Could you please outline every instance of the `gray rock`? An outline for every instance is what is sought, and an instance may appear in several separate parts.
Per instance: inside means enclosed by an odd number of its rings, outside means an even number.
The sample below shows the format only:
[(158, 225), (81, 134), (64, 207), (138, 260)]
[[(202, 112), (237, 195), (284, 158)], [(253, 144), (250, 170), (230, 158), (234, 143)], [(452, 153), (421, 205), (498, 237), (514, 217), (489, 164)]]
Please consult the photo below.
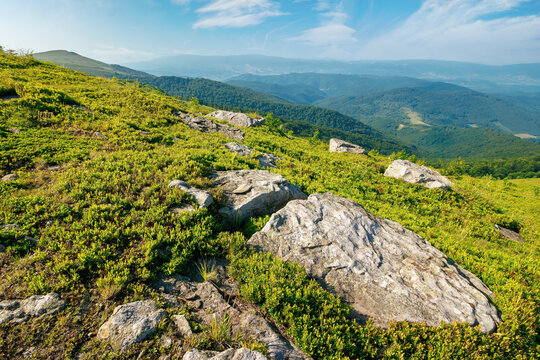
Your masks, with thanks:
[[(159, 280), (153, 286), (160, 291), (163, 298), (173, 306), (179, 306), (179, 299), (185, 301), (193, 311), (191, 314), (193, 321), (197, 321), (203, 325), (209, 325), (214, 318), (226, 315), (230, 317), (233, 334), (246, 334), (268, 347), (269, 358), (279, 360), (289, 359), (298, 360), (311, 359), (286, 339), (270, 324), (266, 320), (251, 309), (246, 309), (245, 304), (238, 306), (226, 299), (236, 298), (228, 293), (224, 293), (225, 288), (209, 282), (198, 283), (190, 281), (186, 278), (181, 276), (173, 276)], [(203, 358), (211, 358), (217, 354), (207, 355), (197, 350), (191, 353), (188, 358), (196, 359), (200, 356), (207, 356)], [(173, 317), (175, 324), (177, 318)]]
[(329, 151), (332, 152), (342, 153), (345, 152), (355, 154), (365, 154), (366, 150), (363, 148), (355, 144), (350, 143), (339, 139), (333, 138), (331, 138), (329, 144)]
[(154, 301), (149, 300), (145, 301), (138, 301), (122, 305), (115, 308), (111, 316), (99, 329), (97, 335), (98, 339), (109, 341), (115, 350), (120, 350), (134, 343), (140, 342), (144, 340), (155, 332), (160, 321), (166, 317), (166, 312), (158, 307)]
[(52, 315), (57, 313), (65, 307), (65, 302), (57, 293), (50, 293), (45, 295), (35, 295), (23, 300), (8, 300), (0, 301), (0, 325), (9, 322), (17, 322), (17, 323), (26, 321), (30, 318), (45, 315)]
[(262, 354), (256, 351), (251, 350), (247, 348), (243, 348), (239, 349), (229, 349), (217, 354), (213, 355), (212, 352), (202, 352), (197, 349), (190, 350), (183, 356), (183, 360), (266, 360), (267, 358)]
[(406, 160), (395, 160), (390, 165), (385, 172), (384, 176), (398, 179), (402, 179), (410, 183), (420, 184), (428, 188), (449, 189), (453, 184), (453, 183), (436, 171), (427, 167), (418, 165)]
[(12, 133), (17, 134), (15, 133), (20, 133), (20, 129), (18, 128), (9, 128), (8, 131), (10, 131)]
[[(272, 168), (277, 168), (276, 161), (282, 160), (281, 158), (275, 155), (266, 153), (262, 153), (257, 158), (261, 167)], [(240, 156), (244, 156), (249, 157), (254, 151), (248, 147), (234, 142), (231, 142), (223, 145), (231, 152), (234, 152)]]
[(505, 228), (495, 223), (494, 228), (499, 231), (500, 231), (503, 236), (508, 239), (523, 243), (524, 242), (520, 235), (516, 232), (512, 230)]
[(0, 230), (3, 231), (8, 231), (16, 229), (20, 227), (18, 223), (13, 223), (11, 224), (7, 224), (0, 226)]
[(174, 207), (169, 210), (172, 213), (176, 215), (179, 215), (185, 212), (189, 212), (196, 211), (196, 208), (190, 205), (186, 204), (181, 204), (180, 206)]
[(494, 295), (478, 278), (455, 263), (415, 233), (404, 228), (398, 223), (372, 215), (355, 202), (328, 193), (311, 195), (307, 200), (290, 201), (284, 208), (273, 215), (261, 231), (253, 235), (248, 244), (262, 250), (270, 252), (287, 261), (292, 261), (303, 265), (309, 275), (315, 277), (327, 288), (351, 304), (359, 320), (373, 318), (376, 325), (385, 326), (392, 321), (424, 322), (431, 326), (437, 326), (441, 323), (464, 322), (474, 325), (479, 324), (482, 332), (493, 332), (501, 319), (499, 313), (489, 299)]
[(184, 315), (173, 315), (173, 320), (176, 325), (178, 330), (183, 337), (189, 337), (193, 335), (193, 333), (188, 321)]
[(13, 174), (8, 174), (4, 176), (3, 176), (1, 180), (4, 182), (13, 181), (17, 180), (19, 178), (17, 174), (15, 174), (11, 173)]
[(261, 216), (272, 213), (284, 206), (287, 202), (293, 199), (303, 199), (307, 197), (298, 186), (290, 184), (283, 176), (263, 170), (234, 170), (230, 171), (217, 172), (213, 177), (215, 184), (223, 189), (226, 200), (226, 206), (222, 207), (219, 212), (227, 221), (243, 221), (248, 218), (257, 216)]
[(244, 140), (244, 132), (239, 129), (225, 125), (215, 123), (211, 120), (203, 117), (199, 117), (185, 113), (179, 112), (176, 114), (182, 121), (182, 122), (191, 128), (203, 132), (218, 132), (224, 134), (225, 136), (241, 142)]
[(174, 180), (169, 183), (168, 187), (174, 187), (178, 188), (183, 191), (186, 192), (194, 198), (200, 208), (205, 208), (209, 206), (213, 203), (213, 198), (208, 192), (192, 187), (187, 183), (180, 180)]
[(264, 124), (264, 118), (254, 119), (245, 114), (220, 110), (211, 113), (206, 116), (212, 117), (218, 120), (225, 121), (233, 125), (243, 127), (248, 127), (260, 125)]
[(94, 131), (94, 136), (102, 139), (107, 139), (107, 136), (106, 136), (101, 133), (96, 131), (95, 133)]

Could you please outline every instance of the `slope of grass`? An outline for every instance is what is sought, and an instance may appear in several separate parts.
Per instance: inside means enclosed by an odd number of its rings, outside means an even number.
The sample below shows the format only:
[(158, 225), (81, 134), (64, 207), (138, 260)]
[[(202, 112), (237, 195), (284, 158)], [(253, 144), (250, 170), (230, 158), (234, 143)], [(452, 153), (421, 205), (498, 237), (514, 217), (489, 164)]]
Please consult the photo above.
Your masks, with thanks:
[[(96, 78), (24, 57), (0, 54), (0, 86), (14, 89), (20, 98), (0, 102), (0, 173), (18, 173), (17, 181), (0, 182), (0, 225), (18, 223), (18, 228), (0, 231), (0, 242), (7, 250), (0, 254), (0, 300), (56, 291), (67, 301), (67, 307), (56, 316), (0, 325), (0, 358), (22, 358), (25, 350), (34, 347), (34, 358), (73, 358), (80, 354), (97, 359), (159, 358), (165, 354), (180, 359), (187, 348), (180, 345), (168, 348), (161, 345), (160, 335), (173, 333), (174, 325), (167, 319), (154, 337), (119, 353), (95, 338), (96, 331), (116, 306), (133, 300), (155, 298), (170, 314), (190, 313), (189, 309), (168, 307), (151, 285), (160, 274), (183, 274), (200, 256), (229, 256), (243, 296), (257, 304), (285, 329), (300, 347), (315, 358), (458, 359), (531, 359), (539, 356), (538, 328), (539, 225), (535, 215), (538, 204), (538, 180), (507, 183), (467, 178), (457, 179), (456, 191), (432, 190), (382, 176), (390, 161), (387, 157), (329, 153), (324, 142), (280, 135), (265, 127), (246, 129), (245, 144), (259, 151), (281, 156), (279, 173), (308, 193), (329, 191), (356, 201), (374, 214), (397, 221), (424, 237), (465, 268), (478, 275), (493, 291), (504, 321), (495, 333), (487, 335), (461, 323), (431, 328), (420, 324), (396, 323), (388, 330), (360, 326), (346, 317), (351, 309), (306, 276), (304, 269), (269, 256), (246, 253), (242, 246), (250, 232), (264, 225), (265, 219), (251, 219), (241, 234), (222, 230), (218, 213), (221, 196), (207, 176), (214, 170), (259, 169), (257, 160), (235, 156), (221, 145), (231, 141), (219, 134), (204, 134), (188, 128), (173, 114), (177, 111), (206, 111), (138, 83)], [(166, 186), (173, 179), (181, 179), (214, 193), (216, 205), (177, 216), (169, 211), (180, 204), (192, 202), (183, 192)], [(505, 240), (493, 227), (493, 223), (520, 225), (525, 244)], [(211, 343), (200, 342), (197, 346), (212, 347)]]

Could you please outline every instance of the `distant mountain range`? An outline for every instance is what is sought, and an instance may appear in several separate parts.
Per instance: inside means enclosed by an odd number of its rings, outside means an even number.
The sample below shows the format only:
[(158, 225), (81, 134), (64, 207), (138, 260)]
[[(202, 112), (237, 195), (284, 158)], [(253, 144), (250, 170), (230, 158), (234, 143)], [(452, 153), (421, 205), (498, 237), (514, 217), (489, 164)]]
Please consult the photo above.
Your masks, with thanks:
[(540, 63), (497, 66), (458, 62), (429, 60), (377, 61), (363, 61), (345, 62), (318, 60), (292, 59), (260, 55), (220, 56), (179, 55), (125, 65), (157, 75), (166, 75), (190, 77), (202, 77), (220, 81), (244, 74), (267, 75), (274, 75), (311, 72), (318, 73), (347, 74), (387, 76), (405, 76), (427, 80), (449, 82), (470, 88), (478, 91), (494, 93), (506, 93), (522, 91), (529, 92), (540, 92)]
[(317, 129), (324, 140), (334, 136), (385, 152), (405, 148), (420, 155), (435, 158), (507, 158), (540, 155), (540, 145), (520, 139), (512, 134), (534, 141), (540, 134), (540, 111), (535, 108), (538, 97), (534, 93), (494, 96), (478, 92), (459, 85), (404, 76), (388, 76), (306, 73), (297, 73), (267, 76), (248, 74), (233, 77), (225, 83), (201, 78), (185, 78), (173, 76), (156, 76), (117, 65), (110, 65), (67, 52), (56, 51), (34, 55), (39, 59), (46, 60), (94, 75), (134, 79), (160, 88), (170, 94), (187, 98), (194, 96), (202, 103), (234, 110), (270, 112), (286, 120), (286, 128), (294, 130), (297, 135), (311, 136)]

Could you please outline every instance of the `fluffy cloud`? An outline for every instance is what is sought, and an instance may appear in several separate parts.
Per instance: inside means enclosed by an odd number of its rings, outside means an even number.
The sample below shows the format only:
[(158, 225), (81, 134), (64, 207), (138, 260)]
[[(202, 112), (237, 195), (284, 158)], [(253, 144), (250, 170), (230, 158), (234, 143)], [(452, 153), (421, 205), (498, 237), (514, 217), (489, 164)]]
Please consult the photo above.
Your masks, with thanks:
[(540, 57), (540, 15), (522, 16), (505, 16), (505, 11), (513, 9), (528, 0), (425, 0), (419, 9), (406, 20), (394, 29), (368, 41), (359, 51), (358, 57), (403, 59), (408, 58), (425, 58), (450, 59), (489, 63), (495, 60), (499, 63), (520, 61), (538, 61)]
[[(255, 25), (262, 23), (266, 18), (284, 15), (286, 14), (279, 10), (279, 3), (271, 0), (212, 0), (210, 3), (196, 10), (202, 17), (192, 26), (195, 28), (211, 28), (222, 27), (237, 28)], [(176, 0), (186, 2), (186, 0)]]
[(356, 31), (345, 24), (349, 16), (344, 12), (342, 3), (337, 4), (333, 4), (327, 1), (318, 1), (314, 9), (321, 12), (319, 26), (303, 31), (301, 35), (287, 39), (290, 41), (295, 41), (307, 43), (309, 45), (320, 47), (324, 49), (326, 55), (331, 56), (341, 55), (347, 53), (346, 46), (358, 42), (354, 35)]

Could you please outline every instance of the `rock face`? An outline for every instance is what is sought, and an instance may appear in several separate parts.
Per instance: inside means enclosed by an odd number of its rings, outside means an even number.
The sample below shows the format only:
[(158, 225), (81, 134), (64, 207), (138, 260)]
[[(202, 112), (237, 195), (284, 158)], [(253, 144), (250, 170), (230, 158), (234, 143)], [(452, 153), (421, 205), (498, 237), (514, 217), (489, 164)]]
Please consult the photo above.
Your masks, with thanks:
[(307, 200), (291, 201), (281, 210), (274, 214), (263, 229), (252, 236), (248, 244), (262, 250), (270, 252), (288, 261), (294, 261), (304, 266), (309, 274), (317, 279), (327, 288), (351, 304), (357, 317), (362, 320), (373, 318), (376, 325), (385, 326), (392, 321), (424, 322), (432, 326), (438, 326), (442, 322), (466, 322), (472, 325), (479, 324), (483, 332), (492, 332), (501, 320), (497, 310), (490, 300), (492, 293), (478, 278), (455, 263), (415, 233), (404, 228), (398, 223), (372, 215), (355, 202), (327, 193), (310, 195)]
[(262, 170), (235, 170), (219, 172), (213, 177), (215, 184), (223, 189), (227, 204), (218, 211), (227, 221), (242, 221), (250, 217), (261, 216), (272, 213), (284, 206), (289, 201), (293, 199), (305, 199), (306, 195), (302, 192), (298, 186), (290, 184), (283, 176)]
[[(283, 360), (287, 359), (300, 360), (311, 359), (283, 337), (279, 332), (261, 316), (256, 313), (253, 308), (248, 306), (243, 302), (236, 303), (234, 299), (238, 298), (238, 290), (233, 282), (226, 278), (217, 279), (216, 284), (208, 282), (199, 283), (190, 281), (188, 277), (174, 276), (159, 280), (154, 286), (171, 306), (178, 306), (184, 301), (192, 310), (190, 320), (195, 321), (203, 325), (209, 325), (215, 317), (228, 316), (231, 322), (232, 334), (246, 334), (267, 346), (269, 359)], [(177, 318), (173, 318), (177, 326), (186, 329), (183, 319), (178, 323)], [(212, 358), (215, 354), (208, 356), (207, 352), (196, 352), (205, 359)], [(190, 336), (183, 333), (183, 329), (178, 331), (185, 336)], [(223, 270), (218, 268), (218, 272), (227, 273)], [(198, 355), (194, 353), (192, 356)], [(190, 358), (197, 359), (197, 357)]]
[(183, 337), (188, 337), (193, 335), (193, 333), (188, 321), (184, 315), (173, 315), (173, 320), (176, 325), (178, 330)]
[(508, 239), (523, 243), (524, 242), (520, 235), (516, 232), (512, 230), (505, 228), (499, 225), (495, 224), (494, 227), (496, 230), (500, 231), (503, 236)]
[(209, 206), (213, 203), (213, 197), (207, 192), (203, 190), (197, 189), (192, 187), (187, 183), (180, 180), (174, 180), (169, 183), (168, 187), (174, 187), (178, 188), (183, 191), (186, 192), (194, 198), (200, 208), (205, 208)]
[(220, 353), (206, 352), (202, 352), (196, 349), (194, 349), (188, 352), (183, 356), (183, 360), (266, 360), (267, 358), (262, 354), (256, 351), (251, 350), (247, 348), (243, 348), (239, 349), (229, 349)]
[[(263, 153), (257, 158), (261, 167), (273, 168), (277, 168), (276, 161), (283, 160), (277, 156), (272, 154)], [(233, 142), (231, 142), (224, 145), (230, 152), (234, 152), (240, 156), (250, 156), (253, 152), (253, 150), (246, 146)]]
[(332, 152), (342, 153), (344, 152), (356, 154), (365, 154), (366, 150), (363, 148), (359, 146), (339, 139), (333, 138), (332, 138), (329, 143), (329, 151)]
[(17, 180), (18, 179), (18, 175), (16, 174), (8, 174), (4, 176), (3, 176), (1, 180), (4, 182), (13, 181)]
[(249, 127), (264, 124), (264, 118), (254, 119), (245, 114), (220, 110), (211, 113), (206, 116), (212, 117), (218, 120), (226, 121), (231, 124), (236, 126), (245, 127)]
[(436, 171), (413, 163), (407, 160), (394, 160), (384, 173), (384, 176), (398, 179), (402, 179), (410, 183), (420, 184), (428, 188), (449, 189), (453, 184), (453, 183)]
[(154, 301), (149, 300), (147, 301), (139, 301), (126, 304), (116, 307), (111, 316), (98, 330), (97, 337), (100, 339), (109, 341), (114, 348), (119, 350), (132, 344), (142, 341), (155, 332), (160, 321), (166, 317), (166, 312), (158, 307)]
[(193, 129), (204, 132), (219, 132), (223, 134), (228, 137), (241, 142), (244, 140), (244, 132), (239, 129), (225, 125), (215, 123), (211, 120), (203, 117), (197, 117), (186, 113), (178, 112), (176, 115), (180, 117), (182, 121), (188, 126)]
[(9, 322), (23, 322), (29, 319), (29, 318), (44, 315), (52, 315), (57, 313), (65, 307), (65, 302), (57, 293), (51, 293), (44, 295), (35, 295), (23, 300), (8, 300), (0, 301), (0, 325)]

